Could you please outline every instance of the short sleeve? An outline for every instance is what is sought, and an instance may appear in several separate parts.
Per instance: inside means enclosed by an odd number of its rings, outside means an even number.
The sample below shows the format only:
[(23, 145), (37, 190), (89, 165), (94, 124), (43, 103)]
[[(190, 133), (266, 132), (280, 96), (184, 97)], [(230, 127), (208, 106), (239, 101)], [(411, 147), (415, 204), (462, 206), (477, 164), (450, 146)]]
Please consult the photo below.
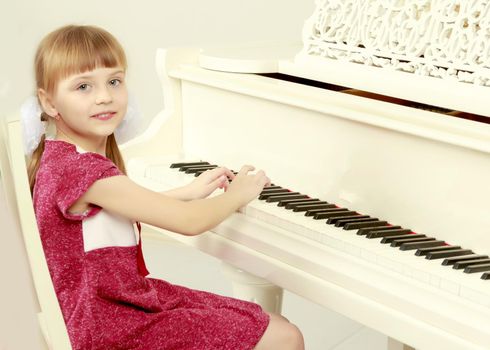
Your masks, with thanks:
[(94, 153), (78, 153), (65, 159), (66, 164), (63, 164), (63, 177), (59, 184), (56, 194), (56, 202), (59, 209), (64, 217), (71, 220), (82, 220), (85, 218), (96, 214), (102, 208), (95, 206), (90, 206), (88, 210), (82, 213), (70, 213), (68, 210), (89, 188), (97, 180), (113, 176), (122, 175), (120, 171), (112, 161), (101, 155)]

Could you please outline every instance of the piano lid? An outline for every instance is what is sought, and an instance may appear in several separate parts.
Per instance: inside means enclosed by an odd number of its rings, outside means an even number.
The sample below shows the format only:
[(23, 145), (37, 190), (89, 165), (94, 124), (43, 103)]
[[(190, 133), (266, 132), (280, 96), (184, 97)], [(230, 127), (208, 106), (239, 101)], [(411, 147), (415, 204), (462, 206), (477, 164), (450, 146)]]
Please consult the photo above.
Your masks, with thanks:
[(220, 71), (239, 73), (275, 73), (279, 72), (279, 61), (290, 59), (301, 49), (302, 45), (300, 42), (296, 43), (260, 42), (262, 43), (247, 43), (239, 45), (223, 47), (209, 47), (202, 50), (199, 59), (199, 65), (203, 68)]
[(201, 54), (200, 65), (204, 68), (231, 72), (250, 73), (280, 73), (430, 105), (490, 117), (490, 110), (486, 103), (490, 88), (490, 42), (486, 38), (486, 33), (490, 31), (490, 3), (483, 1), (474, 1), (465, 5), (448, 2), (422, 2), (415, 0), (398, 1), (396, 5), (385, 1), (364, 1), (342, 0), (317, 2), (316, 9), (303, 28), (303, 43), (244, 45), (234, 47), (205, 49)]

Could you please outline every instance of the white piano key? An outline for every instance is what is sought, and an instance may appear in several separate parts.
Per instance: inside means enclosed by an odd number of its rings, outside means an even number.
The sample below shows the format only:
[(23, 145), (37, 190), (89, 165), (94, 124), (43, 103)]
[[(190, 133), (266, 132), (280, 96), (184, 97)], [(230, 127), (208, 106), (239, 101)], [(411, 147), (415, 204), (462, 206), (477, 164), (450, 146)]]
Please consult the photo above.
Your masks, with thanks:
[[(464, 298), (468, 299), (469, 300), (485, 306), (490, 307), (490, 299), (487, 294), (483, 293), (482, 292), (469, 287), (461, 286), (460, 291), (460, 295)], [(482, 280), (480, 284), (485, 284), (486, 282)], [(487, 286), (483, 286), (487, 288), (489, 287)]]
[(438, 288), (440, 287), (441, 281), (440, 277), (439, 276), (431, 275), (430, 278), (430, 284)]
[(441, 265), (442, 261), (441, 259), (433, 260), (428, 260), (423, 256), (416, 256), (415, 253), (416, 250), (402, 251), (398, 248), (391, 247), (387, 247), (389, 250), (385, 253), (391, 255), (397, 255), (394, 257), (403, 267), (403, 274), (406, 276), (433, 286), (457, 295), (459, 292), (459, 283), (453, 281), (449, 278), (447, 278), (447, 273), (450, 267)]
[(361, 252), (361, 257), (365, 260), (375, 263), (377, 262), (378, 256), (377, 254), (371, 251), (366, 249), (362, 249)]
[(451, 280), (445, 278), (441, 278), (440, 287), (441, 289), (457, 295), (459, 295), (460, 287), (460, 285)]

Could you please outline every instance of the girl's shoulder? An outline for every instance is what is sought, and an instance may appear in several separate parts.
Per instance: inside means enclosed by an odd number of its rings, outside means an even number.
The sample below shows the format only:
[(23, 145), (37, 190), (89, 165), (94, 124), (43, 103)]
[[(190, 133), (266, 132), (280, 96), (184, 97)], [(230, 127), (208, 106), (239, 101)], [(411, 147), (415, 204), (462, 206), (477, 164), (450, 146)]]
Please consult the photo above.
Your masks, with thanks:
[(99, 154), (90, 152), (78, 152), (77, 147), (74, 145), (63, 141), (53, 140), (46, 140), (45, 147), (36, 177), (35, 193), (42, 189), (43, 194), (47, 194), (51, 196), (57, 196), (61, 198), (70, 198), (73, 196), (77, 198), (89, 188), (91, 184), (100, 179), (121, 174), (121, 173), (111, 160)]
[(90, 152), (79, 151), (75, 145), (61, 140), (45, 140), (45, 149), (43, 153), (40, 169), (47, 169), (52, 175), (57, 174), (64, 177), (96, 170), (99, 169), (107, 169), (115, 167), (114, 163), (108, 158), (96, 153)]
[(76, 146), (72, 144), (63, 141), (57, 140), (45, 139), (44, 150), (42, 156), (41, 167), (43, 163), (52, 163), (61, 165), (64, 163), (74, 159), (77, 155)]

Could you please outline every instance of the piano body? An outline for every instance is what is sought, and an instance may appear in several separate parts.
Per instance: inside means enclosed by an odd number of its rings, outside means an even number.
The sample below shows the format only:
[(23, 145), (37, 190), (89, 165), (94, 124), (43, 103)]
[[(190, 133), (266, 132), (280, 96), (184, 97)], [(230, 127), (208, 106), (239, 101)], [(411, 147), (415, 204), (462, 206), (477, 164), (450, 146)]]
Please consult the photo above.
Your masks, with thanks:
[[(237, 170), (245, 163), (265, 170), (274, 184), (388, 223), (412, 234), (422, 234), (447, 246), (458, 246), (463, 257), (490, 254), (490, 161), (490, 113), (486, 96), (490, 91), (486, 78), (489, 57), (481, 57), (471, 64), (438, 56), (439, 61), (415, 45), (406, 45), (405, 60), (399, 47), (372, 46), (378, 36), (364, 35), (359, 25), (374, 31), (391, 24), (375, 20), (380, 16), (393, 20), (392, 25), (401, 28), (400, 19), (423, 2), (407, 1), (389, 8), (378, 7), (376, 14), (364, 7), (377, 3), (345, 1), (318, 1), (316, 11), (305, 24), (303, 43), (241, 45), (225, 48), (177, 48), (157, 51), (156, 64), (164, 94), (164, 108), (140, 137), (124, 145), (123, 152), (128, 162), (129, 175), (140, 184), (156, 190), (188, 183), (193, 177), (168, 166), (176, 162), (205, 161)], [(480, 272), (467, 273), (442, 263), (446, 258), (429, 259), (414, 254), (416, 250), (402, 250), (365, 235), (328, 224), (326, 218), (317, 220), (271, 202), (257, 199), (209, 232), (196, 237), (186, 237), (146, 225), (147, 232), (174, 238), (208, 253), (237, 268), (235, 283), (244, 285), (239, 296), (257, 300), (271, 309), (280, 310), (282, 287), (390, 336), (393, 350), (398, 343), (418, 349), (490, 349), (490, 282), (484, 266)], [(427, 28), (437, 28), (446, 34), (448, 28), (428, 22), (442, 18), (426, 12), (448, 9), (433, 0), (433, 8), (422, 8), (416, 17)], [(329, 39), (341, 35), (362, 35), (365, 41)], [(456, 24), (445, 11), (444, 22), (454, 30)], [(457, 18), (474, 9), (460, 6)], [(258, 277), (247, 282), (247, 273)], [(437, 35), (431, 32), (430, 39), (437, 42)], [(357, 9), (357, 17), (346, 15)], [(412, 32), (407, 29), (406, 38), (410, 40)], [(352, 31), (341, 30), (346, 23)]]

